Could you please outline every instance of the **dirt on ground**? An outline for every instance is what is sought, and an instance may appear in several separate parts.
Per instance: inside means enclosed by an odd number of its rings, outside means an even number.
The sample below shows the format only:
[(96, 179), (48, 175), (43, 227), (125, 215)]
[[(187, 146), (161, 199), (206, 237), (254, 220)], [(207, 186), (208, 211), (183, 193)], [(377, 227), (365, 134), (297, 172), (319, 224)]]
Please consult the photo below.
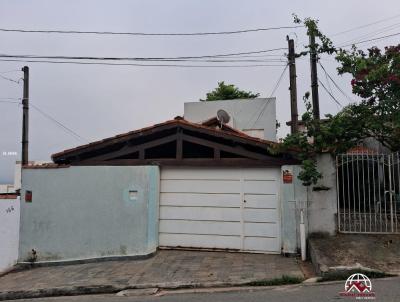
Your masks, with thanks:
[(350, 267), (360, 266), (389, 273), (400, 274), (400, 234), (396, 235), (378, 234), (380, 235), (360, 234), (341, 234), (331, 237), (311, 238), (309, 242), (319, 259), (320, 265), (324, 265), (330, 268), (343, 266)]

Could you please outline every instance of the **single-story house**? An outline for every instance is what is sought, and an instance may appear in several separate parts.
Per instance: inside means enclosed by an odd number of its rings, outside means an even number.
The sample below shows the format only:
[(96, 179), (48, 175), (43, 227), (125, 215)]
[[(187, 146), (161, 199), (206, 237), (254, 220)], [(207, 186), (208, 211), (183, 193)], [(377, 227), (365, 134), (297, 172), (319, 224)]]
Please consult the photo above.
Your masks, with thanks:
[[(251, 136), (233, 125), (223, 124), (213, 116), (202, 122), (194, 122), (178, 117), (172, 120), (63, 151), (52, 155), (53, 164), (26, 165), (22, 171), (21, 208), (21, 222), (19, 248), (19, 262), (34, 260), (43, 262), (77, 260), (93, 258), (150, 255), (160, 248), (191, 248), (211, 250), (227, 250), (260, 253), (296, 253), (300, 246), (299, 233), (300, 213), (306, 206), (308, 198), (307, 190), (296, 177), (300, 169), (295, 154), (278, 152), (276, 141)], [(318, 216), (319, 221), (313, 224), (314, 230), (335, 223), (333, 215), (321, 216), (321, 206), (316, 202), (311, 216)], [(247, 133), (257, 133), (253, 128)], [(275, 124), (275, 117), (268, 122)]]

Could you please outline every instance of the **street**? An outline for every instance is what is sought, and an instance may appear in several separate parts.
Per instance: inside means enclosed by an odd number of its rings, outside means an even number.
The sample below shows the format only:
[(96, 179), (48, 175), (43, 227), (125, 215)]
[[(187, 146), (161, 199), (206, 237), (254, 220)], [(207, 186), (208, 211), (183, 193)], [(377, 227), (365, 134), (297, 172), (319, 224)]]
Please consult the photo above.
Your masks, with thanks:
[[(300, 302), (343, 301), (354, 301), (354, 298), (340, 297), (339, 292), (343, 291), (344, 287), (344, 282), (324, 283), (308, 285), (300, 285), (284, 286), (259, 289), (255, 288), (252, 290), (239, 290), (216, 292), (211, 291), (199, 293), (188, 293), (170, 292), (163, 295), (150, 296), (120, 297), (113, 295), (95, 295), (68, 297), (45, 298), (24, 300), (17, 301), (32, 301), (37, 302), (41, 301), (48, 302), (60, 302), (73, 301), (84, 302), (88, 301), (111, 302), (128, 302), (132, 301), (139, 302), (155, 301), (160, 302), (178, 302), (182, 301), (205, 302), (213, 301), (214, 302), (232, 302), (237, 301), (260, 302), (271, 301), (275, 302), (294, 301)], [(400, 277), (394, 278), (372, 280), (373, 291), (376, 293), (376, 301), (382, 301), (386, 302), (399, 301), (400, 293)]]

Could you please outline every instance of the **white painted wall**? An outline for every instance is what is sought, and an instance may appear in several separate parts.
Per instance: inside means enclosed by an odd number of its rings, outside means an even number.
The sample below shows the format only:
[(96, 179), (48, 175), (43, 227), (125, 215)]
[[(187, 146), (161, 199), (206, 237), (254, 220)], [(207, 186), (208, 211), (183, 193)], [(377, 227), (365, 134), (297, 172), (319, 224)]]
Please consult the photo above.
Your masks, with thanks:
[(257, 98), (255, 99), (225, 100), (220, 101), (200, 102), (190, 102), (184, 104), (184, 118), (189, 121), (197, 123), (202, 122), (210, 118), (215, 117), (219, 109), (224, 109), (231, 117), (231, 121), (227, 124), (234, 128), (245, 132), (249, 135), (254, 135), (269, 140), (276, 141), (276, 98)]
[(12, 184), (0, 184), (0, 193), (15, 193), (14, 185)]
[(323, 177), (320, 181), (319, 179), (317, 186), (323, 186), (329, 188), (329, 190), (318, 191), (314, 191), (312, 185), (308, 189), (308, 223), (309, 233), (321, 232), (328, 233), (331, 235), (335, 234), (337, 230), (337, 206), (336, 167), (335, 158), (330, 154), (325, 153), (317, 156), (317, 169), (322, 173)]
[(18, 254), (19, 231), (20, 213), (20, 203), (19, 199), (0, 199), (0, 273), (8, 270), (17, 262)]

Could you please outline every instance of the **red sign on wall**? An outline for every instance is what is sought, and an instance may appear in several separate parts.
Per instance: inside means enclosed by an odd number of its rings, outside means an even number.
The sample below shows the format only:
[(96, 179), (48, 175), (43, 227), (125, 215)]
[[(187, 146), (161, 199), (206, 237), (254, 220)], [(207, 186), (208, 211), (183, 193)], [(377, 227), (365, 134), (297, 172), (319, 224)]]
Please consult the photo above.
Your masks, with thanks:
[(289, 170), (284, 170), (283, 173), (283, 183), (292, 183), (293, 181), (293, 175), (291, 171)]
[(32, 191), (26, 191), (25, 194), (25, 202), (32, 202)]

